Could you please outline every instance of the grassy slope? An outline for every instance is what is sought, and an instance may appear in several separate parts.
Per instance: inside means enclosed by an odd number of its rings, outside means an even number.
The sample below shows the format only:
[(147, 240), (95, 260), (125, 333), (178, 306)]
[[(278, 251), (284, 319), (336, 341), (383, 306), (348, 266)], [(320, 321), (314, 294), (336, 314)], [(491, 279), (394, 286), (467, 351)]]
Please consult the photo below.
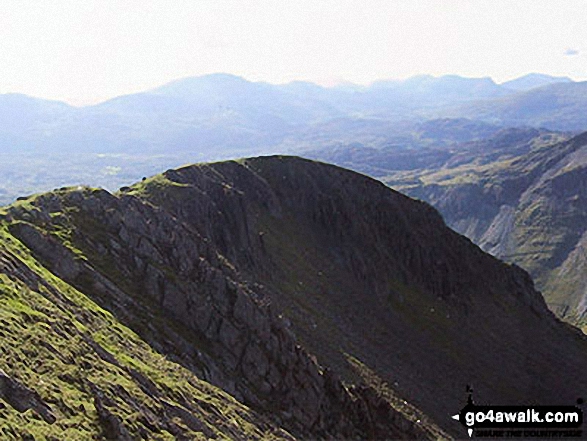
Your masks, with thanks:
[[(64, 203), (59, 212), (50, 212), (51, 220), (39, 221), (39, 216), (33, 215), (30, 219), (37, 229), (51, 235), (72, 252), (77, 258), (90, 264), (133, 298), (143, 303), (150, 301), (121, 272), (115, 261), (99, 253), (88, 243), (107, 245), (113, 238), (100, 222), (86, 214), (77, 207)], [(139, 336), (119, 322), (113, 329), (124, 329), (140, 342), (141, 347), (136, 349), (120, 336), (110, 336), (107, 331), (111, 325), (100, 326), (100, 332), (92, 335), (94, 340), (133, 369), (148, 372), (167, 382), (167, 387), (182, 390), (182, 399), (186, 393), (175, 375), (169, 378), (167, 371), (162, 371), (161, 360), (167, 360), (172, 367), (191, 378), (191, 386), (197, 380), (188, 370), (168, 361), (174, 357), (159, 356), (150, 363), (142, 359), (152, 351), (142, 337), (148, 341), (173, 339), (178, 335), (183, 336), (185, 331), (180, 323), (172, 323), (151, 313), (159, 309), (161, 305), (152, 305), (140, 310), (132, 310), (133, 319), (123, 322), (141, 335)], [(354, 383), (370, 386), (389, 401), (393, 408), (424, 430), (434, 439), (444, 439), (449, 437), (420, 411), (410, 405), (372, 371), (348, 360), (337, 348), (328, 348), (321, 339), (321, 345), (306, 345), (310, 351), (324, 351), (319, 360), (341, 372)], [(207, 405), (201, 418), (208, 418), (211, 426), (221, 435), (228, 433), (229, 437), (244, 436), (248, 439), (258, 437), (265, 439), (288, 437), (287, 433), (272, 428), (268, 422), (213, 386), (202, 382), (206, 390), (194, 392), (200, 401), (211, 391), (219, 395), (217, 407), (221, 415), (208, 415)], [(163, 203), (180, 208), (192, 194), (185, 192), (189, 186), (168, 180), (164, 175), (157, 175), (124, 190), (119, 196), (136, 196), (146, 204)], [(20, 211), (19, 221), (12, 221), (10, 227), (23, 223), (33, 213), (40, 213), (38, 206), (48, 204), (47, 200), (55, 197), (63, 201), (69, 194), (80, 193), (90, 200), (104, 190), (85, 188), (61, 189), (48, 195), (36, 195), (13, 204), (10, 209)], [(303, 301), (303, 292), (297, 292), (302, 296), (295, 296), (295, 289), (299, 280), (293, 281), (285, 277), (278, 287), (288, 294), (294, 293), (296, 301)], [(108, 312), (62, 281), (56, 279), (62, 285), (108, 316), (114, 324), (117, 320)], [(309, 263), (298, 268), (300, 255), (290, 262), (297, 267), (292, 277), (297, 277), (305, 271), (312, 272)], [(285, 241), (302, 241), (295, 229), (283, 231)], [(153, 261), (157, 268), (173, 279), (177, 268), (161, 266)], [(93, 293), (92, 287), (76, 279), (76, 286), (84, 292)], [(124, 423), (140, 431), (140, 422), (136, 424), (123, 413)], [(93, 296), (92, 299), (107, 309), (109, 300)], [(276, 260), (276, 264), (283, 264), (283, 273), (289, 273), (287, 260)], [(200, 351), (210, 354), (205, 341), (198, 341)], [(54, 277), (44, 268), (35, 262), (42, 276)], [(286, 315), (296, 316), (299, 310), (295, 308), (286, 310)], [(158, 338), (149, 338), (149, 334), (153, 334), (153, 323), (157, 329)], [(209, 436), (187, 431), (189, 437)], [(34, 262), (27, 249), (22, 247), (30, 261)], [(188, 332), (190, 341), (194, 343), (194, 332)], [(271, 227), (268, 223), (262, 222), (265, 230), (269, 231)], [(6, 225), (6, 237), (11, 237)], [(119, 393), (113, 389), (112, 397)], [(80, 371), (80, 379), (86, 372)], [(91, 400), (91, 396), (81, 399)], [(224, 397), (229, 401), (223, 404)]]
[[(320, 361), (343, 373), (348, 382), (360, 379), (378, 388), (389, 400), (396, 403), (403, 414), (419, 415), (399, 397), (404, 395), (434, 417), (446, 424), (446, 408), (457, 409), (462, 405), (462, 390), (471, 378), (479, 394), (504, 401), (530, 397), (567, 400), (557, 382), (560, 371), (579, 384), (585, 379), (577, 372), (584, 342), (551, 319), (544, 308), (520, 273), (485, 255), (474, 245), (445, 228), (438, 214), (425, 204), (414, 202), (369, 179), (327, 165), (313, 166), (297, 158), (261, 159), (187, 168), (142, 182), (123, 193), (139, 197), (144, 204), (158, 205), (195, 231), (202, 227), (210, 227), (209, 237), (236, 247), (237, 256), (259, 251), (240, 248), (244, 244), (252, 244), (262, 231), (266, 252), (249, 267), (234, 259), (234, 269), (267, 286), (276, 304), (285, 309), (306, 348), (320, 356)], [(109, 239), (90, 219), (71, 212), (62, 223), (55, 212), (50, 232), (72, 247), (80, 259), (89, 258), (98, 269), (118, 284), (124, 283), (112, 262), (102, 262), (72, 239), (71, 227), (84, 228), (83, 236), (102, 244)], [(116, 335), (108, 338), (92, 337), (114, 354), (118, 354)], [(226, 232), (228, 223), (216, 222), (224, 216), (229, 220), (237, 220), (235, 231)], [(31, 201), (21, 201), (28, 212), (35, 209)], [(232, 242), (220, 233), (231, 234)]]
[[(95, 439), (106, 435), (95, 406), (95, 395), (92, 384), (103, 393), (106, 408), (122, 421), (132, 437), (147, 432), (151, 439), (177, 439), (170, 431), (177, 431), (192, 439), (207, 439), (212, 436), (231, 439), (236, 436), (267, 439), (280, 437), (260, 417), (222, 391), (197, 378), (191, 372), (156, 352), (135, 333), (121, 324), (108, 312), (81, 293), (54, 276), (31, 257), (27, 249), (9, 234), (5, 224), (0, 229), (0, 345), (2, 356), (0, 367), (6, 374), (39, 394), (41, 399), (51, 408), (56, 418), (53, 424), (46, 423), (33, 409), (18, 412), (4, 399), (0, 397), (0, 434), (3, 439), (23, 439), (30, 434), (37, 439)], [(156, 422), (157, 417), (169, 411), (169, 405), (192, 409), (194, 415), (202, 425), (198, 427), (177, 417), (173, 418), (175, 428), (165, 428)], [(147, 392), (136, 377), (147, 379), (157, 392)]]

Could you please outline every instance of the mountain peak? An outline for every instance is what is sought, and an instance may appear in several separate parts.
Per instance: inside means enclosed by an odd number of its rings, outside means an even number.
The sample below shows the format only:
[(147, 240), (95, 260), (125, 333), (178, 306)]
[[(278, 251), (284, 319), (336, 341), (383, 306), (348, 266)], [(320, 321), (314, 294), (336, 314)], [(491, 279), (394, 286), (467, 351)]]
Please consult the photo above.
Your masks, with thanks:
[(501, 86), (518, 91), (526, 91), (535, 88), (557, 83), (568, 83), (574, 81), (568, 77), (554, 76), (537, 73), (531, 73), (502, 83)]
[(167, 95), (176, 95), (181, 96), (195, 93), (200, 94), (205, 92), (208, 93), (211, 89), (218, 88), (236, 88), (245, 86), (249, 84), (255, 84), (241, 77), (232, 74), (222, 73), (215, 73), (202, 76), (184, 78), (173, 81), (157, 88), (151, 91), (153, 93)]
[[(567, 403), (587, 386), (582, 366), (587, 362), (587, 341), (555, 320), (525, 272), (485, 254), (471, 242), (446, 227), (438, 212), (427, 204), (409, 198), (364, 175), (327, 164), (289, 156), (270, 156), (187, 166), (149, 178), (116, 194), (90, 188), (66, 189), (20, 201), (5, 210), (1, 220), (4, 247), (19, 244), (22, 262), (56, 285), (49, 289), (23, 268), (10, 270), (18, 262), (13, 258), (0, 259), (0, 268), (34, 290), (48, 291), (69, 312), (63, 292), (75, 292), (75, 302), (94, 302), (101, 318), (121, 322), (118, 328), (70, 311), (67, 315), (82, 320), (70, 332), (87, 332), (87, 344), (96, 360), (122, 365), (129, 357), (107, 329), (130, 328), (146, 348), (152, 348), (182, 366), (190, 384), (203, 386), (192, 375), (224, 391), (216, 394), (215, 405), (225, 410), (227, 392), (254, 412), (248, 419), (254, 433), (283, 430), (303, 438), (441, 438), (460, 435), (462, 427), (447, 416), (463, 407), (464, 385), (474, 384), (479, 401), (495, 403)], [(135, 434), (165, 426), (175, 416), (192, 430), (209, 430), (188, 417), (206, 408), (206, 399), (180, 401), (147, 426), (134, 406), (142, 389), (167, 404), (169, 387), (163, 389), (171, 364), (161, 373), (149, 361), (130, 362), (125, 389), (133, 392), (116, 408), (111, 380), (92, 386), (76, 379), (71, 387), (101, 414), (127, 415), (114, 425), (117, 432)], [(49, 400), (57, 425), (68, 423), (66, 412), (58, 399)], [(52, 377), (60, 378), (69, 365), (55, 362)], [(85, 357), (80, 361), (90, 372), (98, 361)], [(6, 378), (22, 378), (15, 369), (4, 369)], [(3, 351), (12, 355), (19, 347), (8, 346)], [(41, 302), (28, 308), (47, 309)]]

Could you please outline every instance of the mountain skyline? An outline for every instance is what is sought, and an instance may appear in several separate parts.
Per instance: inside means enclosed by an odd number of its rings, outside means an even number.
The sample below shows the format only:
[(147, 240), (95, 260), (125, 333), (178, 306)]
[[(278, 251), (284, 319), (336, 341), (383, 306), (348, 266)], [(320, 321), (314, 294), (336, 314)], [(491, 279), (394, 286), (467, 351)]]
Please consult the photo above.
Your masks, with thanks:
[(505, 261), (515, 263), (529, 272), (552, 311), (566, 321), (587, 330), (587, 280), (585, 268), (586, 219), (585, 200), (585, 184), (587, 177), (587, 132), (571, 138), (568, 134), (535, 129), (504, 129), (491, 133), (491, 127), (472, 127), (461, 122), (449, 120), (444, 127), (455, 135), (463, 129), (470, 134), (481, 134), (485, 139), (443, 146), (436, 142), (434, 147), (408, 150), (376, 149), (356, 145), (308, 152), (308, 157), (343, 166), (375, 177), (398, 191), (431, 204), (440, 211), (448, 226), (467, 237), (487, 252)]
[(438, 77), (420, 76), (403, 81), (379, 81), (369, 86), (342, 86), (328, 89), (308, 82), (295, 82), (284, 85), (254, 82), (230, 74), (217, 74), (178, 80), (144, 92), (118, 97), (96, 105), (81, 107), (14, 94), (0, 95), (0, 203), (5, 204), (22, 196), (63, 186), (85, 184), (114, 190), (156, 172), (189, 163), (277, 153), (301, 155), (306, 151), (324, 147), (356, 143), (373, 148), (409, 149), (477, 140), (501, 128), (521, 126), (578, 132), (587, 130), (587, 117), (579, 110), (587, 105), (587, 82), (573, 82), (568, 79), (534, 74), (500, 86), (488, 78), (465, 78), (454, 75)]
[(0, 1), (0, 393), (0, 440), (295, 440), (457, 440), (477, 437), (586, 438), (587, 344), (587, 111), (587, 0), (335, 0), (280, 2), (269, 0), (97, 0), (45, 2)]
[(35, 95), (22, 90), (3, 92), (0, 87), (0, 97), (20, 96), (45, 101), (58, 106), (64, 105), (75, 108), (81, 108), (97, 106), (113, 100), (143, 93), (150, 93), (171, 90), (176, 86), (192, 81), (223, 78), (255, 84), (279, 87), (288, 87), (298, 90), (304, 89), (308, 90), (315, 89), (350, 91), (359, 91), (371, 88), (381, 88), (421, 83), (425, 81), (438, 81), (456, 79), (475, 81), (485, 81), (489, 84), (505, 88), (512, 93), (525, 91), (557, 83), (579, 83), (587, 80), (587, 78), (579, 79), (564, 75), (550, 75), (542, 73), (531, 72), (505, 80), (499, 81), (489, 76), (480, 76), (476, 77), (459, 75), (452, 73), (437, 75), (422, 73), (403, 78), (382, 77), (363, 83), (357, 83), (341, 78), (325, 81), (314, 81), (299, 79), (283, 82), (275, 82), (259, 80), (242, 75), (225, 72), (213, 72), (201, 75), (192, 75), (167, 80), (146, 88), (110, 96), (95, 100), (74, 100), (51, 98)]
[(77, 104), (101, 102), (110, 97), (147, 90), (174, 79), (220, 72), (228, 72), (251, 80), (280, 84), (300, 80), (329, 84), (345, 81), (364, 85), (382, 78), (408, 78), (418, 74), (444, 75), (453, 74), (469, 77), (490, 76), (501, 83), (534, 71), (583, 81), (587, 76), (585, 72), (587, 31), (583, 25), (585, 2), (573, 0), (553, 4), (547, 0), (510, 2), (506, 0), (435, 1), (421, 0), (389, 2), (380, 0), (365, 4), (357, 0), (284, 3), (256, 0), (244, 3), (233, 0), (201, 1), (178, 0), (171, 4), (162, 0), (119, 2), (111, 0), (78, 2), (71, 0), (38, 4), (7, 0), (0, 5), (0, 39), (3, 49), (0, 55), (0, 93), (19, 92), (38, 97), (63, 100)]

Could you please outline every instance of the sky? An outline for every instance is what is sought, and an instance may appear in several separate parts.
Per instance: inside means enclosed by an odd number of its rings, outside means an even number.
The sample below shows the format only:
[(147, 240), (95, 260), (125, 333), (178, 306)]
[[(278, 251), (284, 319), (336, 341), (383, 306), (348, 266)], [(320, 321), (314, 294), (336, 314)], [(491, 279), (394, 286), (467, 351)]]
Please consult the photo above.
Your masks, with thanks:
[(275, 83), (303, 80), (329, 85), (344, 82), (366, 84), (379, 79), (401, 79), (420, 74), (454, 74), (470, 77), (491, 77), (498, 83), (532, 72), (571, 77), (576, 80), (587, 80), (587, 0), (287, 0), (98, 0), (1, 0), (0, 5), (0, 93), (17, 92), (43, 98), (63, 100), (75, 105), (91, 104), (115, 96), (147, 90), (176, 79), (219, 72), (231, 73), (255, 81)]

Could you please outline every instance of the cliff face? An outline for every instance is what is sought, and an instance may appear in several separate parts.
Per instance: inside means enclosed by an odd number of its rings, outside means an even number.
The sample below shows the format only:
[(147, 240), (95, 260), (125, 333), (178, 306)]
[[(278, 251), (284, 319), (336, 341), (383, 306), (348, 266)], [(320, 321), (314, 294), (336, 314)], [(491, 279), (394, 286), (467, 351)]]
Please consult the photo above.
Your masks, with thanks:
[[(189, 430), (208, 436), (206, 430), (245, 430), (242, 418), (228, 417), (222, 406), (246, 409), (251, 436), (379, 438), (443, 437), (435, 422), (453, 435), (461, 435), (461, 427), (449, 418), (462, 407), (465, 385), (474, 385), (477, 401), (498, 404), (569, 404), (587, 385), (587, 377), (581, 368), (587, 360), (586, 339), (553, 318), (525, 271), (497, 260), (446, 227), (438, 213), (425, 203), (414, 201), (369, 178), (336, 167), (290, 157), (271, 157), (191, 166), (166, 172), (113, 195), (99, 189), (64, 189), (19, 202), (2, 213), (6, 252), (17, 248), (27, 255), (24, 265), (43, 279), (55, 280), (55, 292), (63, 297), (60, 311), (76, 317), (71, 335), (84, 338), (84, 351), (126, 372), (130, 383), (173, 407), (168, 419), (179, 418)], [(116, 422), (106, 414), (103, 425), (131, 433), (160, 430), (169, 421), (145, 424), (142, 407), (129, 404), (133, 418), (118, 407), (118, 390), (102, 377), (79, 387), (79, 393), (92, 397), (96, 413), (123, 414)], [(169, 385), (157, 362), (143, 359), (163, 353), (165, 366), (182, 372), (187, 383), (215, 390), (221, 412), (198, 426), (207, 405)], [(84, 309), (62, 291), (72, 292), (133, 338), (110, 335), (106, 325), (84, 320)], [(7, 377), (19, 378), (19, 362), (3, 368)], [(64, 408), (52, 405), (57, 425), (63, 420)], [(14, 281), (20, 271), (5, 265), (3, 272)], [(58, 400), (58, 393), (47, 391), (39, 396)], [(135, 340), (145, 350), (127, 352)], [(32, 290), (41, 290), (26, 280), (21, 282)], [(16, 352), (16, 342), (6, 350)]]

